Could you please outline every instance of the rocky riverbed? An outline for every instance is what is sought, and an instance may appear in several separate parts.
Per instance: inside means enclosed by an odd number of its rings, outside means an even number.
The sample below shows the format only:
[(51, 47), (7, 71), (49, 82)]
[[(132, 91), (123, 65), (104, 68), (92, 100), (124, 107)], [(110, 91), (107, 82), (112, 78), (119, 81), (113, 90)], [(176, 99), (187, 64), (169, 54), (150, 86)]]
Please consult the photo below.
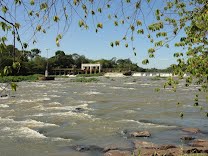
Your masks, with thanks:
[[(96, 145), (87, 145), (89, 146), (81, 145), (77, 145), (69, 147), (71, 149), (81, 153), (93, 153), (95, 152), (100, 155), (109, 156), (133, 156), (131, 155), (140, 156), (179, 156), (193, 154), (201, 154), (205, 156), (208, 155), (208, 140), (198, 139), (193, 138), (197, 135), (197, 134), (202, 133), (198, 128), (184, 128), (180, 130), (185, 132), (183, 137), (179, 138), (177, 138), (182, 140), (182, 144), (180, 146), (168, 144), (165, 144), (161, 145), (146, 141), (142, 141), (140, 138), (150, 137), (152, 135), (147, 131), (138, 131), (127, 134), (129, 137), (129, 146), (124, 148), (116, 144), (110, 144), (105, 147), (100, 147)], [(132, 140), (130, 139), (137, 137), (136, 138), (138, 139)]]

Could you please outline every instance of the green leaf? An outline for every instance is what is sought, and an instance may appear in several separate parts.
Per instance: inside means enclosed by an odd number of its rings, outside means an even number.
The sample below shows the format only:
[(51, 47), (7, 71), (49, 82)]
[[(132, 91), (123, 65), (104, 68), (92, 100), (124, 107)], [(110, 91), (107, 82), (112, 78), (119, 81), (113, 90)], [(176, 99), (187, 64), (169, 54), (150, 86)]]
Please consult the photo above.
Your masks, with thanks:
[(137, 26), (141, 26), (142, 24), (143, 23), (139, 20), (137, 20), (136, 24), (137, 22)]
[(160, 88), (155, 88), (155, 92), (159, 92), (160, 90)]
[(91, 14), (94, 15), (95, 15), (95, 13), (92, 9)]
[(37, 43), (37, 41), (35, 40), (33, 40), (33, 44)]
[(114, 25), (117, 26), (118, 26), (118, 22), (116, 21), (114, 21)]
[(138, 3), (137, 1), (135, 5), (136, 9), (140, 8), (140, 0)]
[(23, 47), (26, 49), (28, 46), (28, 44), (27, 43), (23, 43)]
[(3, 74), (7, 76), (8, 75), (12, 73), (11, 66), (6, 66), (5, 65)]
[(30, 0), (30, 4), (33, 5), (35, 4), (35, 0)]
[(10, 85), (12, 90), (15, 91), (17, 90), (18, 85), (16, 83), (12, 82)]
[(38, 18), (40, 16), (38, 12), (37, 11), (36, 15)]
[(142, 65), (143, 63), (145, 65), (149, 63), (149, 61), (150, 60), (146, 59), (142, 61)]
[(133, 32), (135, 29), (135, 28), (132, 24), (130, 27)]
[(120, 45), (120, 41), (115, 41), (115, 45), (118, 46)]
[(56, 40), (56, 43), (57, 47), (60, 47), (60, 43), (59, 40)]
[(137, 34), (144, 34), (144, 30), (143, 29), (139, 29), (138, 31), (137, 29)]
[(79, 0), (73, 0), (73, 4), (76, 5), (79, 3)]
[(79, 22), (79, 27), (80, 27), (84, 26), (84, 22), (85, 21), (81, 20)]
[(19, 23), (15, 23), (15, 26), (18, 30), (20, 28), (20, 24)]
[(17, 69), (21, 68), (20, 67), (20, 63), (18, 62), (13, 62), (12, 68)]
[(179, 114), (182, 119), (184, 115), (182, 111), (180, 114)]
[(60, 20), (58, 16), (54, 16), (53, 19), (56, 23), (57, 22)]
[(37, 31), (40, 31), (42, 27), (40, 26), (42, 25), (38, 25), (36, 28)]
[(2, 7), (2, 12), (5, 14), (8, 10), (9, 9), (5, 6)]
[(28, 15), (29, 14), (31, 16), (33, 16), (33, 11), (29, 11)]
[(60, 34), (58, 34), (57, 37), (58, 39), (62, 39), (62, 35)]
[(154, 58), (154, 54), (152, 52), (150, 55), (149, 53), (149, 58)]
[(21, 0), (15, 0), (15, 4), (19, 4), (20, 5), (21, 4)]
[(110, 44), (111, 47), (114, 47), (114, 43), (112, 41)]
[(102, 29), (103, 28), (103, 24), (102, 23), (98, 23), (97, 25), (97, 29), (98, 28)]
[(82, 8), (83, 10), (87, 10), (87, 8), (85, 4), (82, 4)]
[(5, 41), (7, 41), (7, 37), (3, 36), (1, 39), (1, 40), (4, 44)]
[(154, 48), (150, 48), (149, 50), (148, 48), (148, 53), (154, 53), (155, 51), (155, 49)]
[(46, 10), (48, 8), (48, 4), (46, 3), (41, 3), (40, 8), (42, 10)]
[(98, 12), (102, 13), (102, 9), (100, 8), (98, 8)]

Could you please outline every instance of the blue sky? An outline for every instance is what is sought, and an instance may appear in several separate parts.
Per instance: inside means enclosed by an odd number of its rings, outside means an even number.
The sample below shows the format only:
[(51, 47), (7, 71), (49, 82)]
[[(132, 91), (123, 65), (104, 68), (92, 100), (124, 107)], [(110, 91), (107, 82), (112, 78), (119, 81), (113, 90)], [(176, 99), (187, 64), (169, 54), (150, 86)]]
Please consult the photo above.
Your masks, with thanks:
[(123, 59), (130, 58), (134, 63), (138, 63), (138, 65), (147, 68), (153, 68), (151, 67), (160, 68), (165, 68), (176, 62), (173, 57), (173, 53), (175, 52), (175, 49), (172, 45), (170, 49), (162, 48), (156, 52), (155, 58), (150, 59), (149, 65), (142, 65), (142, 60), (148, 57), (147, 50), (151, 46), (147, 40), (139, 40), (135, 42), (137, 49), (137, 55), (135, 56), (131, 48), (127, 48), (123, 45), (116, 47), (114, 45), (113, 49), (110, 45), (110, 42), (118, 39), (119, 34), (116, 30), (112, 30), (111, 27), (107, 28), (96, 34), (93, 30), (83, 30), (77, 27), (76, 27), (71, 31), (67, 32), (67, 33), (61, 41), (60, 43), (60, 47), (57, 47), (55, 43), (55, 34), (53, 35), (53, 30), (49, 31), (47, 35), (42, 35), (38, 40), (37, 44), (31, 46), (28, 48), (39, 48), (42, 52), (42, 56), (47, 56), (46, 48), (49, 48), (48, 55), (50, 57), (55, 55), (55, 51), (59, 50), (63, 50), (67, 54), (77, 53), (81, 55), (85, 55), (87, 58), (94, 59), (99, 59), (101, 58), (110, 59), (114, 57)]
[[(33, 48), (37, 48), (42, 51), (41, 55), (45, 57), (47, 56), (46, 49), (50, 49), (48, 52), (48, 57), (54, 56), (56, 50), (63, 50), (67, 54), (77, 53), (81, 55), (85, 55), (87, 58), (94, 59), (102, 59), (100, 58), (109, 59), (115, 57), (118, 59), (122, 58), (123, 59), (129, 58), (135, 63), (142, 67), (147, 68), (168, 68), (171, 64), (176, 63), (175, 59), (173, 57), (173, 52), (178, 52), (176, 48), (171, 44), (169, 49), (165, 48), (159, 49), (155, 54), (155, 58), (149, 59), (150, 63), (147, 65), (142, 65), (141, 61), (149, 57), (148, 56), (147, 50), (152, 47), (152, 46), (144, 35), (136, 36), (134, 43), (134, 45), (136, 48), (137, 55), (135, 56), (131, 48), (125, 48), (125, 46), (121, 44), (119, 47), (111, 47), (110, 42), (121, 39), (126, 30), (126, 27), (114, 27), (113, 20), (104, 22), (104, 28), (97, 33), (96, 34), (94, 29), (85, 30), (81, 28), (79, 28), (78, 23), (78, 17), (74, 15), (73, 19), (74, 18), (69, 30), (64, 36), (60, 43), (60, 47), (56, 47), (55, 40), (58, 30), (56, 24), (48, 30), (46, 34), (41, 33), (37, 35), (37, 43), (34, 45), (30, 43), (28, 50)], [(22, 39), (23, 41), (31, 35), (32, 31), (28, 31), (20, 30)], [(155, 21), (149, 13), (147, 18), (146, 16), (146, 22), (151, 23)], [(25, 16), (19, 13), (16, 14), (20, 20), (25, 20)], [(106, 18), (104, 13), (101, 17), (102, 20)], [(156, 7), (161, 7), (159, 3), (155, 3)], [(148, 6), (144, 6), (144, 11), (146, 8)], [(20, 47), (18, 44), (17, 46), (19, 49)], [(174, 43), (175, 40), (171, 42)]]

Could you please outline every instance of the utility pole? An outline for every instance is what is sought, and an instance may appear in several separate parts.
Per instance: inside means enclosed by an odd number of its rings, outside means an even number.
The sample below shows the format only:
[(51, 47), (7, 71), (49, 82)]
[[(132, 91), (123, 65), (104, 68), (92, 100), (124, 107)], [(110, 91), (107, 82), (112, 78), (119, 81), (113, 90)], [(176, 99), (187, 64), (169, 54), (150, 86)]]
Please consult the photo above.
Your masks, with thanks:
[(47, 48), (46, 50), (47, 52), (47, 61), (45, 73), (45, 77), (48, 77), (48, 51), (51, 50)]

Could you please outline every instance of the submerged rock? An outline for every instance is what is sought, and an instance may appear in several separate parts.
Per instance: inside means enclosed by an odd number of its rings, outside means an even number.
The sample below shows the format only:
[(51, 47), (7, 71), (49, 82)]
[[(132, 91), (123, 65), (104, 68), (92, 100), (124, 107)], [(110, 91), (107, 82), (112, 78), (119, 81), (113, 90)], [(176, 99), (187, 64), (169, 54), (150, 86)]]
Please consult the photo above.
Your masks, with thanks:
[(186, 136), (179, 138), (184, 141), (188, 141), (193, 140), (196, 138), (189, 136)]
[(76, 108), (71, 112), (73, 112), (80, 113), (84, 111), (84, 109), (79, 107), (78, 107)]
[(135, 140), (134, 142), (133, 140), (134, 148), (137, 149), (141, 148), (150, 149), (156, 149), (159, 147), (157, 145), (152, 143), (152, 142), (141, 141)]
[(198, 140), (194, 140), (190, 145), (194, 147), (206, 147), (208, 150), (208, 140), (196, 139)]
[(152, 135), (147, 131), (135, 131), (137, 132), (132, 132), (131, 131), (130, 136), (137, 137), (149, 137)]
[(201, 131), (197, 128), (183, 128), (182, 131), (192, 133), (199, 133)]
[(142, 148), (140, 149), (136, 149), (134, 150), (134, 154), (135, 156), (139, 155), (140, 156), (178, 156), (182, 154), (182, 152), (180, 148), (171, 148), (166, 150), (154, 149), (150, 149)]
[(182, 154), (182, 153), (181, 149), (174, 145), (163, 145), (161, 146), (154, 144), (151, 142), (139, 141), (137, 140), (133, 142), (134, 144), (134, 149), (135, 147), (134, 154), (134, 155), (149, 156), (177, 156)]
[(113, 150), (111, 150), (107, 152), (103, 155), (106, 156), (132, 156), (132, 153), (129, 151)]
[(196, 148), (187, 148), (183, 150), (183, 154), (188, 154), (199, 153), (203, 153), (203, 150)]
[(1, 95), (0, 96), (1, 97), (8, 97), (8, 94), (3, 94)]
[(104, 149), (100, 147), (95, 145), (75, 145), (77, 146), (73, 146), (72, 149), (73, 149), (80, 152), (93, 151), (98, 151), (102, 152), (103, 150)]
[(160, 150), (165, 150), (169, 149), (178, 148), (174, 145), (163, 145), (158, 148)]
[(103, 150), (103, 152), (107, 152), (111, 150), (118, 150), (118, 146), (114, 144), (113, 144), (106, 146)]

